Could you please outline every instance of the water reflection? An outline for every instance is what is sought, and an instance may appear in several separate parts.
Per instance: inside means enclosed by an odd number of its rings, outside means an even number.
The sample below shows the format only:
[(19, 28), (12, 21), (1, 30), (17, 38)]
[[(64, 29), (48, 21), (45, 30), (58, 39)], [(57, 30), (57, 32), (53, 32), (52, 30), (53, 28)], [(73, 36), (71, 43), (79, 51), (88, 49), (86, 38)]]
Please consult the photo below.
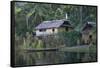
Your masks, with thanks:
[(14, 65), (18, 66), (22, 66), (26, 65), (24, 66), (29, 65), (37, 65), (52, 64), (67, 63), (72, 63), (83, 62), (87, 62), (96, 61), (96, 54), (94, 53), (81, 53), (67, 52), (52, 51), (42, 51), (40, 52), (17, 52), (16, 55), (15, 60), (16, 64)]

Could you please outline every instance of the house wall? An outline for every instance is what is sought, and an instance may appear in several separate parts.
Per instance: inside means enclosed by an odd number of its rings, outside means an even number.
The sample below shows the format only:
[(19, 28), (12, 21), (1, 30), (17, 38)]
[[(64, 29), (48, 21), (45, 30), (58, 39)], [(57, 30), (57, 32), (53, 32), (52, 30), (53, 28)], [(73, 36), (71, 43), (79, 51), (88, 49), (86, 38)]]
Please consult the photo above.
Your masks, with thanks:
[(68, 28), (68, 31), (73, 31), (73, 28)]
[(66, 30), (66, 27), (62, 27), (57, 30), (60, 32), (68, 32), (73, 30), (74, 29), (70, 28), (67, 27), (68, 30)]
[(58, 29), (56, 28), (54, 28), (54, 32), (52, 28), (50, 29), (46, 29), (46, 31), (42, 31), (36, 30), (36, 36), (47, 35), (53, 34), (54, 33), (58, 33)]
[(92, 30), (87, 30), (89, 31), (84, 31), (82, 34), (82, 39), (83, 43), (88, 44), (91, 42), (92, 42), (89, 37), (91, 34), (93, 39), (93, 34)]
[(58, 29), (59, 32), (63, 32), (66, 31), (64, 27), (62, 27)]
[(57, 33), (58, 31), (57, 27), (56, 29), (55, 27), (53, 32), (53, 29), (47, 29), (46, 32), (52, 34), (53, 33)]
[(87, 34), (83, 34), (82, 37), (83, 43), (86, 44), (88, 43), (89, 35)]
[[(59, 27), (61, 28), (57, 28), (46, 29), (46, 31), (42, 31), (36, 30), (36, 35), (38, 36), (45, 35), (49, 35), (55, 33), (61, 32), (65, 32), (66, 31), (65, 27)], [(68, 28), (68, 31), (71, 31), (73, 29)], [(54, 29), (54, 31), (52, 30)]]

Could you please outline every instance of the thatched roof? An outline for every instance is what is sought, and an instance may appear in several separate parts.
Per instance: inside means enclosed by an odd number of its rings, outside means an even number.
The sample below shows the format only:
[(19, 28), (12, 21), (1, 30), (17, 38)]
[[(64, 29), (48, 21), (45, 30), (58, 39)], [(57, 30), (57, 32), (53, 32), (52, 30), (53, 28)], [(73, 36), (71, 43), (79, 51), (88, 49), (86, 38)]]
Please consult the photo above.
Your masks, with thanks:
[(95, 23), (93, 22), (88, 22), (83, 26), (82, 31), (87, 30), (91, 30), (93, 27), (94, 29)]
[(51, 21), (44, 21), (39, 24), (36, 28), (37, 29), (44, 29), (53, 28), (57, 28), (62, 26), (67, 27), (72, 27), (71, 23), (69, 22), (71, 21), (65, 20), (53, 20)]

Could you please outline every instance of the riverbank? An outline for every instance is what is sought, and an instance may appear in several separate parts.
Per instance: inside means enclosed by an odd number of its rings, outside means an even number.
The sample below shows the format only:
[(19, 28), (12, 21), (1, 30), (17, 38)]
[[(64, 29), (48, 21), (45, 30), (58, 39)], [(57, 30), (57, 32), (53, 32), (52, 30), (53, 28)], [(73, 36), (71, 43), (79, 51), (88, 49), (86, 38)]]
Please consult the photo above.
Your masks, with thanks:
[(79, 46), (67, 47), (60, 48), (59, 51), (74, 52), (85, 52), (88, 53), (86, 52), (92, 53), (96, 53), (97, 49), (96, 51), (96, 45), (81, 45)]
[(59, 51), (72, 52), (77, 52), (82, 53), (80, 52), (89, 53), (87, 52), (92, 53), (96, 53), (97, 49), (96, 51), (96, 46), (94, 45), (82, 45), (78, 46), (67, 47), (53, 48), (49, 49), (51, 48), (37, 48), (39, 49), (35, 48), (27, 48), (22, 50), (27, 51)]

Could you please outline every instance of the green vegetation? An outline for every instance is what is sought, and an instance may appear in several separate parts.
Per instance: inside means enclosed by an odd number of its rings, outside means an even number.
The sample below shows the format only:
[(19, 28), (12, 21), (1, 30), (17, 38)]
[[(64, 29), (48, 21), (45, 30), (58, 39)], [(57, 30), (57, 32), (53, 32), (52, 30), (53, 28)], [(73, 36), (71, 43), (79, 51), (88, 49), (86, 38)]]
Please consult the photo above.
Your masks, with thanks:
[[(22, 49), (27, 48), (38, 48), (53, 47), (57, 47), (59, 43), (60, 47), (61, 45), (70, 46), (75, 46), (81, 44), (81, 38), (80, 33), (84, 23), (88, 21), (91, 21), (96, 23), (96, 12), (97, 12), (96, 10), (97, 8), (93, 6), (84, 6), (70, 5), (66, 5), (50, 4), (36, 3), (16, 2), (15, 3), (15, 26), (16, 24), (15, 29), (15, 42), (16, 48)], [(43, 38), (43, 39), (36, 38), (38, 37), (33, 37), (32, 32), (35, 32), (35, 28), (38, 24), (42, 22), (42, 21), (53, 20), (65, 19), (65, 15), (66, 13), (68, 14), (68, 18), (71, 22), (71, 24), (72, 24), (74, 28), (73, 31), (69, 32), (61, 33), (58, 34), (59, 37), (54, 37), (50, 36), (46, 37)], [(94, 35), (95, 39), (94, 40), (96, 39), (96, 30), (94, 27), (93, 31), (94, 29)], [(96, 40), (94, 43), (96, 44)], [(48, 38), (46, 39), (44, 39), (45, 38)], [(47, 44), (48, 43), (50, 44)]]
[(84, 53), (96, 53), (96, 45), (84, 45), (80, 46), (76, 46), (70, 47), (65, 47), (58, 50), (60, 51), (71, 52)]
[(59, 36), (59, 38), (60, 36), (62, 40), (63, 39), (66, 46), (73, 46), (80, 45), (81, 41), (81, 36), (79, 32), (77, 31), (71, 31), (69, 32), (62, 32), (58, 34)]

